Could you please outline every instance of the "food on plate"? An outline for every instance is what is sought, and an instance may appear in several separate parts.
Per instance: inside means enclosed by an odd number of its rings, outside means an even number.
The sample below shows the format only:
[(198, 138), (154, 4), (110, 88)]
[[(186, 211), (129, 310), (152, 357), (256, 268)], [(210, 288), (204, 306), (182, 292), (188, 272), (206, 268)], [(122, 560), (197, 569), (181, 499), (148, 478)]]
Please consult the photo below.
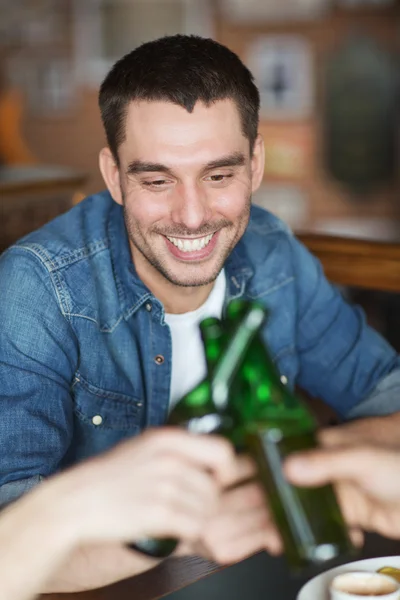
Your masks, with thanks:
[(400, 582), (400, 569), (389, 566), (385, 566), (376, 571), (379, 573), (385, 574), (395, 579), (399, 582)]

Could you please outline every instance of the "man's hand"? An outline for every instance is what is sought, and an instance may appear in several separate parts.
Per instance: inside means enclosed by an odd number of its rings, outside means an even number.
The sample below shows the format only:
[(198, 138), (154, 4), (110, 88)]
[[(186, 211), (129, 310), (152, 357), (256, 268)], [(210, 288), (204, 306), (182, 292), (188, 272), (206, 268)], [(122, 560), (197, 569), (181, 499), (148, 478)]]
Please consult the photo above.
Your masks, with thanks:
[(238, 462), (232, 446), (224, 438), (194, 435), (179, 429), (161, 428), (140, 435), (119, 445), (107, 453), (80, 465), (44, 484), (50, 491), (54, 489), (54, 498), (50, 504), (56, 508), (55, 522), (62, 523), (67, 546), (75, 549), (47, 587), (46, 591), (58, 592), (75, 591), (103, 586), (154, 566), (157, 561), (127, 548), (124, 544), (145, 537), (175, 537), (188, 544), (198, 540), (210, 520), (218, 513), (222, 490), (237, 479)]
[(357, 420), (338, 426), (323, 430), (319, 434), (319, 440), (324, 447), (351, 446), (357, 446), (361, 444), (375, 444), (388, 447), (395, 447), (400, 448), (400, 411), (391, 415), (365, 418)]
[(130, 541), (143, 537), (175, 537), (188, 541), (197, 540), (206, 523), (219, 509), (221, 490), (236, 477), (237, 461), (232, 446), (222, 438), (211, 436), (197, 436), (178, 429), (168, 428), (149, 431), (70, 471), (69, 476), (74, 485), (76, 505), (85, 516), (79, 530), (79, 543)]
[(217, 562), (227, 564), (237, 562), (261, 550), (266, 550), (273, 554), (279, 554), (282, 550), (282, 545), (280, 537), (269, 513), (264, 494), (259, 484), (253, 480), (255, 473), (255, 466), (249, 458), (240, 456), (236, 474), (223, 494), (219, 504), (218, 512), (209, 518), (205, 527), (200, 542), (196, 544), (192, 550), (201, 555)]
[(349, 526), (377, 532), (387, 537), (400, 538), (400, 452), (392, 448), (362, 445), (353, 445), (345, 447), (330, 447), (292, 456), (286, 461), (285, 472), (290, 482), (302, 486), (319, 486), (330, 482), (335, 483), (339, 501), (345, 518)]

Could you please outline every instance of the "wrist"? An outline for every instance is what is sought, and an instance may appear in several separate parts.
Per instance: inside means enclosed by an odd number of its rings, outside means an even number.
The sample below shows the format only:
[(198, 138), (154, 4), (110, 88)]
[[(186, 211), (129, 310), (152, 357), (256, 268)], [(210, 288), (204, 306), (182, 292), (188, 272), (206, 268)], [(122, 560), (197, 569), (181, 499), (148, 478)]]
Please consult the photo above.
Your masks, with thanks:
[(80, 542), (80, 517), (79, 512), (74, 513), (75, 497), (74, 487), (68, 473), (68, 475), (54, 476), (42, 483), (32, 492), (26, 497), (26, 501), (31, 502), (31, 519), (46, 538), (47, 543), (53, 547), (56, 554), (67, 554)]
[(98, 505), (101, 500), (101, 495), (96, 484), (97, 478), (92, 476), (94, 467), (93, 462), (89, 471), (86, 467), (86, 463), (65, 472), (61, 475), (54, 478), (52, 482), (52, 488), (48, 493), (48, 498), (52, 505), (52, 516), (58, 521), (63, 543), (71, 548), (76, 547), (81, 544), (89, 543), (95, 540), (98, 527)]
[(64, 561), (74, 546), (77, 535), (73, 528), (74, 522), (64, 497), (65, 490), (62, 479), (52, 478), (34, 489), (2, 511), (0, 519), (0, 547), (2, 559), (1, 570), (9, 574), (3, 583), (6, 587), (5, 597), (18, 597), (18, 590), (24, 588), (35, 590), (40, 590), (51, 575)]

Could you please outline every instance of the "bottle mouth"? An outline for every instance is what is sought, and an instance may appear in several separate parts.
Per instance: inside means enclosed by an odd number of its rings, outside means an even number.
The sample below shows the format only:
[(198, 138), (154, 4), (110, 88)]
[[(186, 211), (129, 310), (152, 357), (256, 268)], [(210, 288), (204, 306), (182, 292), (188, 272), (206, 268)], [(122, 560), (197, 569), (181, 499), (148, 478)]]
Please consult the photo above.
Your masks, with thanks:
[(326, 543), (325, 544), (321, 544), (311, 549), (307, 552), (307, 558), (311, 561), (315, 563), (322, 563), (333, 559), (337, 557), (339, 553), (336, 544)]
[(199, 417), (193, 418), (186, 422), (185, 427), (189, 432), (201, 434), (207, 434), (211, 433), (216, 432), (221, 428), (223, 421), (223, 416), (217, 413), (212, 413)]

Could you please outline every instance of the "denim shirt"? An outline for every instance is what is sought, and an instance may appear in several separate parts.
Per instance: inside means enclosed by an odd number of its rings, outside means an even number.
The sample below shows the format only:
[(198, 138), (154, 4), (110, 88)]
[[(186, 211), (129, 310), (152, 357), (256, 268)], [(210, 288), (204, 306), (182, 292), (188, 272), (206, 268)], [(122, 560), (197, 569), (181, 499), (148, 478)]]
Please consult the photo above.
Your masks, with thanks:
[[(0, 503), (7, 503), (53, 472), (105, 450), (124, 438), (135, 435), (145, 428), (162, 424), (167, 418), (171, 373), (171, 337), (163, 306), (137, 276), (132, 261), (121, 208), (106, 191), (88, 198), (68, 212), (24, 238), (4, 253), (0, 260)], [(247, 231), (226, 262), (227, 290), (226, 302), (237, 297), (259, 300), (269, 309), (270, 316), (263, 333), (277, 367), (290, 386), (298, 385), (328, 403), (343, 416), (394, 412), (400, 403), (400, 360), (385, 340), (365, 324), (363, 313), (345, 302), (339, 292), (327, 282), (319, 263), (296, 239), (282, 222), (266, 211), (253, 206)]]

